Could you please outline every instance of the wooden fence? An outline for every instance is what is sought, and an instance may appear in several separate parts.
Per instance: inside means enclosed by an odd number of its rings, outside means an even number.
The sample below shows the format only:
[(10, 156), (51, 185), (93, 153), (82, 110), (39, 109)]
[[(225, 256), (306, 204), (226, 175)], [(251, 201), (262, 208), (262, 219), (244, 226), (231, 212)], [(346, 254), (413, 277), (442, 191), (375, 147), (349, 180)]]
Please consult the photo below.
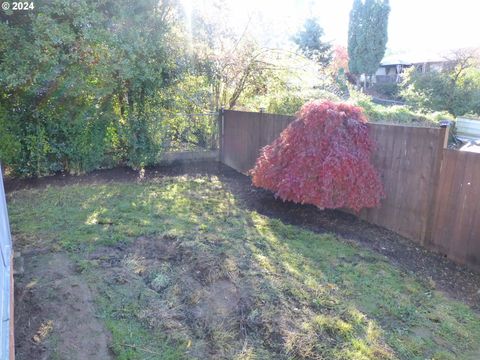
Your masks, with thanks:
[(431, 209), (435, 201), (435, 191), (438, 180), (438, 163), (444, 143), (445, 129), (437, 128), (423, 128), (391, 125), (369, 124), (370, 135), (376, 144), (376, 150), (373, 155), (372, 162), (381, 175), (386, 195), (379, 208), (365, 209), (360, 214), (361, 218), (367, 221), (387, 228), (408, 238), (424, 244), (429, 241), (430, 233), (429, 228), (431, 221)]
[(260, 149), (264, 146), (271, 143), (294, 119), (290, 116), (274, 115), (273, 114), (232, 111), (223, 111), (223, 117), (221, 129), (220, 157), (222, 162), (240, 172), (246, 174), (253, 166), (259, 154)]
[(434, 211), (431, 242), (433, 246), (442, 253), (460, 263), (470, 264), (479, 269), (480, 265), (480, 154), (446, 149), (443, 152), (443, 160), (441, 164), (440, 177), (436, 195), (437, 203)]
[[(441, 252), (456, 261), (480, 269), (480, 154), (464, 153), (458, 151), (445, 149), (447, 135), (445, 128), (425, 128), (376, 124), (369, 124), (370, 133), (376, 144), (376, 150), (372, 159), (382, 178), (386, 194), (379, 208), (363, 210), (359, 216), (365, 220), (396, 232), (421, 244)], [(268, 114), (231, 111), (224, 111), (221, 120), (222, 137), (220, 158), (223, 163), (245, 174), (253, 167), (262, 147), (272, 142), (295, 117)]]

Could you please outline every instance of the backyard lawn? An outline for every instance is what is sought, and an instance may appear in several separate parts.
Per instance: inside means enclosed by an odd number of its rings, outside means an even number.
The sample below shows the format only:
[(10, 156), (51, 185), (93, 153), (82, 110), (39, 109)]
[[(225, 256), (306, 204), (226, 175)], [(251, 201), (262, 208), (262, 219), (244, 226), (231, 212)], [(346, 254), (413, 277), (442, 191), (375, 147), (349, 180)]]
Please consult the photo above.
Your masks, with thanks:
[(16, 250), (23, 253), (25, 272), (16, 279), (16, 327), (17, 359), (190, 359), (480, 359), (480, 315), (468, 306), (441, 293), (431, 279), (423, 279), (392, 264), (386, 257), (345, 239), (334, 233), (316, 233), (261, 214), (245, 206), (228, 185), (215, 174), (166, 176), (141, 181), (79, 184), (13, 191), (9, 195), (9, 212)]

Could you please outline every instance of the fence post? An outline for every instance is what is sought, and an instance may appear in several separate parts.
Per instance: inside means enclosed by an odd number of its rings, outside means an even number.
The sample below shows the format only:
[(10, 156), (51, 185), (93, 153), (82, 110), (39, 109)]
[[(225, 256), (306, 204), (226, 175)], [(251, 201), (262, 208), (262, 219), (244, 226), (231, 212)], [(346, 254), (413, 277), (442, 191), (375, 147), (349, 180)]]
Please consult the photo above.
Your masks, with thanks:
[(447, 125), (441, 125), (440, 131), (440, 135), (437, 144), (437, 153), (433, 167), (433, 185), (430, 191), (428, 200), (427, 217), (425, 231), (424, 236), (421, 242), (424, 245), (431, 244), (433, 241), (432, 236), (433, 232), (433, 228), (435, 225), (435, 217), (437, 210), (439, 194), (438, 195), (444, 149), (446, 149), (448, 144), (449, 128)]
[(264, 107), (260, 107), (259, 112), (258, 136), (258, 150), (256, 154), (255, 155), (255, 162), (257, 161), (256, 160), (260, 154), (261, 150), (266, 145), (264, 142), (265, 123), (264, 119), (265, 109)]
[(219, 112), (218, 126), (219, 138), (219, 156), (218, 161), (223, 163), (224, 161), (224, 122), (225, 110), (223, 106), (222, 106)]

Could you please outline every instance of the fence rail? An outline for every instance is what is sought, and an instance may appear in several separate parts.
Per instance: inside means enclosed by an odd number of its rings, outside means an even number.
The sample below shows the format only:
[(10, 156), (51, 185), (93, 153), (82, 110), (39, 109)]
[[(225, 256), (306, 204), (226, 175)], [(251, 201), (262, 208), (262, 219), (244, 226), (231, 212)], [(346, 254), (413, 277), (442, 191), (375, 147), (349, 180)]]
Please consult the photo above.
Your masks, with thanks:
[[(363, 210), (359, 216), (367, 221), (384, 227), (444, 254), (456, 261), (480, 269), (480, 154), (466, 153), (446, 149), (447, 132), (445, 128), (426, 128), (378, 124), (369, 124), (369, 131), (376, 144), (376, 150), (373, 155), (373, 162), (380, 174), (385, 187), (386, 196), (379, 208)], [(270, 143), (293, 121), (294, 117), (269, 114), (231, 111), (224, 111), (222, 117), (222, 136), (220, 158), (223, 163), (245, 174), (253, 167), (262, 147)]]

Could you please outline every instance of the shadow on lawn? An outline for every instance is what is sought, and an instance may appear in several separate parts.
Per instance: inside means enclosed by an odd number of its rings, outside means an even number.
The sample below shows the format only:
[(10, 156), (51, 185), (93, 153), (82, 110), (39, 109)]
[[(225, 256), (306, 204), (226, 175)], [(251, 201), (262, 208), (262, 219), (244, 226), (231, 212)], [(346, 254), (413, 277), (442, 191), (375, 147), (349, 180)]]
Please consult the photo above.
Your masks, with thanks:
[[(341, 334), (334, 346), (348, 351), (342, 353), (345, 358), (354, 354), (375, 358), (383, 357), (373, 350), (384, 349), (383, 344), (389, 344), (385, 347), (393, 350), (394, 356), (406, 359), (423, 358), (460, 358), (473, 359), (478, 356), (478, 349), (472, 336), (478, 339), (480, 329), (477, 315), (463, 304), (448, 301), (427, 282), (421, 281), (391, 265), (386, 258), (330, 236), (316, 236), (307, 232), (299, 232), (298, 228), (286, 226), (274, 220), (270, 220), (267, 228), (274, 240), (275, 249), (282, 249), (280, 253), (272, 254), (271, 258), (281, 260), (284, 274), (293, 268), (292, 275), (298, 275), (300, 283), (309, 285), (310, 289), (302, 295), (329, 325), (337, 324), (337, 328), (328, 328), (327, 334)], [(323, 296), (327, 288), (327, 297)]]

